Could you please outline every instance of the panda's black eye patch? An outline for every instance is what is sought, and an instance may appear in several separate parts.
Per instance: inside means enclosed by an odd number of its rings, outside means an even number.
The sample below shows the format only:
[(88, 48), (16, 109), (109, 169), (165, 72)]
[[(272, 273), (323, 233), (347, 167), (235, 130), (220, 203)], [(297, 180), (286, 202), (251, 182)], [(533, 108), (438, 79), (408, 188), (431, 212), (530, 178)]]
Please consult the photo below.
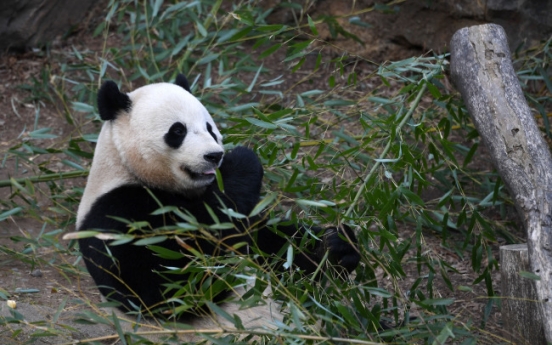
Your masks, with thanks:
[(169, 129), (167, 133), (164, 136), (165, 143), (170, 147), (175, 149), (179, 148), (182, 144), (187, 133), (187, 129), (185, 125), (179, 122), (175, 122)]
[(213, 138), (214, 138), (215, 142), (218, 142), (217, 138), (213, 131), (212, 126), (208, 122), (206, 123), (208, 132), (210, 133)]

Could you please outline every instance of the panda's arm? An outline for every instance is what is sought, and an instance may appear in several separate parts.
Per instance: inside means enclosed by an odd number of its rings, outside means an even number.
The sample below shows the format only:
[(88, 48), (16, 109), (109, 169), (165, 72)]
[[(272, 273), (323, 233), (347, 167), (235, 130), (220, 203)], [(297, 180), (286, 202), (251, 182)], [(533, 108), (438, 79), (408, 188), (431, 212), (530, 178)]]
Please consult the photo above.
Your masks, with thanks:
[(333, 265), (341, 267), (349, 272), (355, 269), (360, 260), (358, 248), (355, 248), (357, 241), (355, 234), (350, 228), (344, 225), (339, 229), (336, 227), (330, 227), (324, 230), (320, 228), (316, 227), (307, 228), (307, 225), (279, 223), (271, 226), (266, 225), (259, 228), (256, 234), (254, 242), (254, 247), (266, 254), (279, 254), (282, 258), (286, 257), (288, 246), (292, 246), (294, 253), (293, 263), (302, 270), (308, 273), (313, 273), (321, 262), (327, 251), (329, 263)]
[[(287, 245), (293, 245), (296, 253), (293, 263), (306, 272), (313, 272), (321, 261), (327, 249), (329, 253), (328, 258), (332, 264), (341, 266), (349, 272), (356, 267), (360, 259), (358, 249), (354, 247), (357, 241), (353, 231), (345, 225), (339, 230), (335, 227), (331, 227), (325, 230), (315, 227), (309, 229), (303, 225), (297, 225), (284, 222), (270, 226), (266, 225), (266, 221), (258, 218), (249, 220), (251, 224), (258, 223), (252, 241), (253, 248), (259, 249), (263, 254), (274, 255), (281, 254), (285, 256)], [(215, 187), (214, 191), (221, 199), (226, 197), (230, 204), (226, 207), (233, 207), (239, 212), (245, 215), (249, 214), (259, 200), (263, 173), (262, 165), (253, 151), (242, 147), (238, 147), (226, 155), (220, 169), (224, 184), (224, 194)], [(205, 202), (210, 206), (220, 208), (218, 199), (206, 197)], [(308, 235), (309, 231), (323, 240), (314, 241), (312, 236)]]

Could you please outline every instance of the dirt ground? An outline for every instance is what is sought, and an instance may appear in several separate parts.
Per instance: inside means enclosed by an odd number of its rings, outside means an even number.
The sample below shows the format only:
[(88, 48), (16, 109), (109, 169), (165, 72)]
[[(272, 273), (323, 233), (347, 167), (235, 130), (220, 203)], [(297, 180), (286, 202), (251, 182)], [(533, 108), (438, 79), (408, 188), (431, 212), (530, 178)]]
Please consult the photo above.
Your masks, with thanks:
[[(97, 324), (93, 325), (74, 323), (75, 315), (94, 307), (81, 304), (84, 299), (99, 302), (99, 294), (90, 278), (85, 272), (72, 269), (76, 256), (60, 256), (50, 249), (46, 250), (21, 241), (13, 241), (13, 237), (36, 239), (40, 233), (55, 230), (56, 226), (50, 225), (43, 229), (42, 225), (25, 218), (13, 217), (0, 224), (0, 244), (17, 252), (26, 248), (35, 251), (40, 260), (35, 262), (28, 262), (0, 252), (0, 291), (16, 291), (13, 297), (17, 302), (17, 311), (27, 322), (22, 332), (13, 336), (11, 330), (21, 327), (15, 324), (7, 329), (0, 329), (0, 344), (21, 344), (27, 341), (34, 344), (60, 344), (82, 339), (90, 339), (115, 333), (109, 325)], [(31, 51), (19, 54), (5, 53), (0, 55), (0, 158), (6, 150), (22, 140), (26, 130), (34, 127), (36, 107), (40, 106), (40, 127), (51, 127), (60, 138), (66, 138), (71, 133), (56, 104), (30, 101), (30, 92), (19, 87), (23, 84), (32, 83), (32, 77), (37, 78), (44, 67), (60, 68), (51, 57), (57, 55)], [(442, 295), (437, 297), (454, 297), (457, 301), (451, 308), (451, 313), (462, 319), (480, 320), (487, 301), (485, 287), (481, 284), (474, 286), (470, 285), (476, 277), (466, 259), (462, 260), (457, 254), (441, 245), (441, 240), (428, 233), (425, 239), (434, 256), (444, 258), (449, 262), (456, 262), (455, 268), (461, 273), (452, 275), (452, 286), (471, 286), (473, 291), (450, 291), (441, 280), (436, 280), (436, 288)], [(344, 40), (334, 41), (335, 47), (346, 46), (350, 53), (370, 58), (374, 61), (393, 60), (419, 55), (423, 52), (417, 47), (401, 46), (399, 42), (383, 42), (377, 39), (377, 33), (369, 30), (358, 30), (354, 33), (369, 44), (363, 47)], [(90, 36), (95, 21), (100, 20), (106, 14), (99, 10), (91, 23), (86, 23), (76, 35), (54, 43), (50, 49), (60, 54), (71, 51), (72, 47), (98, 49), (103, 45), (103, 39)], [(34, 175), (32, 168), (23, 162), (8, 161), (0, 170), (0, 180)], [(45, 320), (57, 325), (59, 333), (30, 340), (29, 335), (45, 325), (33, 322)], [(500, 312), (495, 308), (492, 312), (484, 332), (501, 334)], [(490, 170), (489, 161), (482, 154), (478, 163), (482, 170)], [(0, 310), (0, 318), (13, 316), (2, 300)], [(327, 8), (320, 8), (316, 10), (338, 12), (342, 9), (326, 1)], [(6, 200), (10, 195), (10, 188), (0, 188), (0, 200)], [(404, 238), (411, 237), (413, 230), (406, 227), (401, 231)], [(83, 186), (86, 181), (82, 178), (72, 180), (74, 184)], [(415, 263), (405, 266), (406, 271), (416, 272)], [(499, 276), (494, 274), (495, 289), (499, 290)], [(412, 282), (407, 279), (404, 284), (409, 287)], [(45, 140), (46, 146), (56, 144)], [(366, 66), (368, 72), (374, 66)], [(330, 35), (322, 30), (321, 35)], [(498, 245), (492, 249), (497, 252)], [(105, 341), (108, 345), (114, 341)]]

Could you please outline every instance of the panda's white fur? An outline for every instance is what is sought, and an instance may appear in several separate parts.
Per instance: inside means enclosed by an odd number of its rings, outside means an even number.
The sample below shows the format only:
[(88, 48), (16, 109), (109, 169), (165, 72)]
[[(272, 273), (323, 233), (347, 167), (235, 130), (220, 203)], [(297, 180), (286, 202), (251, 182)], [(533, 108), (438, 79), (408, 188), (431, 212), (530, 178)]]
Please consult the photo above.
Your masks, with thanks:
[[(235, 211), (248, 215), (259, 199), (262, 174), (262, 166), (252, 151), (244, 148), (235, 149), (223, 157), (222, 137), (208, 111), (190, 92), (188, 82), (180, 74), (176, 84), (163, 83), (147, 85), (127, 94), (121, 93), (113, 82), (106, 82), (100, 90), (98, 97), (100, 115), (105, 122), (99, 135), (93, 162), (77, 216), (77, 230), (97, 230), (126, 232), (127, 227), (110, 216), (115, 216), (137, 221), (142, 217), (154, 225), (163, 225), (151, 214), (158, 206), (143, 206), (151, 204), (150, 195), (145, 192), (143, 186), (159, 194), (161, 202), (171, 203), (194, 214), (200, 222), (208, 223), (212, 218), (202, 205), (207, 204), (223, 222), (233, 221), (220, 210), (220, 200), (236, 207)], [(78, 239), (88, 269), (103, 294), (125, 303), (129, 292), (112, 295), (110, 291), (121, 291), (120, 282), (126, 279), (133, 292), (140, 288), (141, 280), (150, 287), (145, 294), (162, 287), (153, 284), (159, 279), (153, 270), (177, 264), (184, 266), (187, 262), (164, 262), (145, 248), (128, 244), (110, 247), (109, 252), (117, 261), (117, 267), (112, 266), (113, 259), (106, 257), (106, 242), (98, 238)], [(345, 227), (341, 229), (329, 228), (323, 234), (324, 241), (315, 244), (308, 253), (296, 253), (295, 262), (302, 270), (313, 272), (325, 251), (329, 250), (329, 260), (351, 271), (358, 264), (359, 255), (349, 241), (356, 242), (353, 231)], [(257, 220), (259, 227), (254, 245), (263, 253), (274, 254), (291, 241), (299, 244), (302, 236), (311, 231), (321, 233), (321, 229), (304, 230), (303, 226), (277, 224), (279, 235)], [(238, 315), (246, 327), (274, 327), (282, 318), (277, 305), (267, 296), (266, 305), (239, 311), (233, 303), (224, 304), (227, 313)], [(225, 318), (215, 316), (188, 320), (194, 328), (208, 329), (221, 327), (234, 328)], [(216, 167), (219, 167), (225, 186), (225, 192), (219, 191), (214, 180)], [(236, 223), (234, 233), (245, 238), (233, 241), (251, 241), (250, 234), (241, 234), (244, 225), (241, 221)], [(149, 305), (162, 297), (141, 295), (133, 304), (150, 299)], [(170, 240), (160, 243), (174, 251), (184, 250)], [(209, 245), (199, 243), (200, 250), (209, 255)], [(174, 125), (180, 123), (184, 127), (184, 137), (178, 129), (173, 131)], [(245, 291), (243, 287), (237, 290), (238, 296)], [(198, 339), (194, 336), (180, 340)], [(128, 323), (125, 329), (130, 330), (132, 325)], [(112, 290), (107, 290), (106, 285), (112, 285)], [(344, 231), (345, 236), (338, 235)]]

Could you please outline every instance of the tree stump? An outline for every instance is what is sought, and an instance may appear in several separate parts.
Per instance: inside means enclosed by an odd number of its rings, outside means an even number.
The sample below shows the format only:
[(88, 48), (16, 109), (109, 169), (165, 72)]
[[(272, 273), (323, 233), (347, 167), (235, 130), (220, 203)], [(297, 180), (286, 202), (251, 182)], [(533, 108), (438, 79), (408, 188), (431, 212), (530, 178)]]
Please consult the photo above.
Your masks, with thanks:
[(525, 278), (520, 275), (520, 271), (530, 271), (529, 262), (528, 249), (526, 244), (513, 244), (515, 245), (500, 246), (501, 285), (502, 303), (502, 313), (504, 324), (504, 337), (514, 344), (535, 345), (546, 345), (546, 340), (544, 336), (543, 319), (541, 310), (537, 305), (537, 295), (534, 281), (529, 278)]
[(552, 157), (525, 99), (511, 61), (506, 35), (500, 26), (493, 24), (488, 24), (461, 29), (456, 32), (451, 41), (451, 72), (453, 81), (461, 94), (471, 117), (483, 141), (489, 150), (493, 163), (511, 194), (527, 234), (528, 248), (530, 263), (530, 272), (540, 277), (535, 283), (539, 303), (534, 305), (541, 308), (543, 317), (542, 321), (547, 341), (552, 342)]

